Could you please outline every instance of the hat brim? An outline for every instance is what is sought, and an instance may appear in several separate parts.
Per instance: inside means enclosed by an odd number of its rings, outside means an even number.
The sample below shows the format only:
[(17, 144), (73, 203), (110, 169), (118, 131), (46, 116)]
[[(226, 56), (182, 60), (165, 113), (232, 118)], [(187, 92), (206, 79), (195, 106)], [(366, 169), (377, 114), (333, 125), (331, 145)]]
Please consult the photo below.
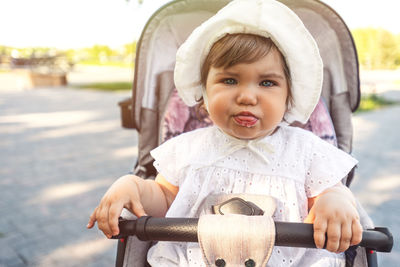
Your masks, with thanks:
[(175, 85), (180, 96), (187, 105), (192, 106), (197, 104), (203, 93), (200, 71), (202, 65), (213, 44), (227, 34), (245, 33), (259, 35), (271, 38), (284, 57), (289, 68), (291, 79), (291, 90), (293, 102), (284, 115), (284, 119), (289, 123), (296, 121), (305, 123), (317, 104), (321, 93), (323, 73), (323, 65), (316, 42), (306, 28), (298, 16), (291, 10), (281, 3), (273, 0), (259, 0), (255, 1), (237, 0), (228, 4), (215, 15), (194, 30), (188, 38), (177, 51), (174, 77)]

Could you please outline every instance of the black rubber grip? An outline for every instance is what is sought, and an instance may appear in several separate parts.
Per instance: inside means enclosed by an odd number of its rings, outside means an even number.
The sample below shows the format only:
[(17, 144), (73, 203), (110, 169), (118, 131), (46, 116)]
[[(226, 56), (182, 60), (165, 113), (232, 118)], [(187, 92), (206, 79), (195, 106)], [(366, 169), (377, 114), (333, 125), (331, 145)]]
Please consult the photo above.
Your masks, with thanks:
[[(144, 216), (136, 220), (121, 220), (119, 224), (120, 230), (120, 234), (112, 238), (116, 239), (123, 238), (131, 235), (135, 235), (141, 240), (191, 242), (198, 242), (197, 231), (198, 218), (158, 218)], [(275, 246), (303, 247), (308, 248), (316, 248), (313, 237), (313, 224), (282, 222), (275, 222), (276, 235), (275, 238)], [(362, 240), (359, 245), (363, 247), (381, 252), (391, 252), (393, 245), (393, 236), (387, 228), (376, 228), (363, 231)]]

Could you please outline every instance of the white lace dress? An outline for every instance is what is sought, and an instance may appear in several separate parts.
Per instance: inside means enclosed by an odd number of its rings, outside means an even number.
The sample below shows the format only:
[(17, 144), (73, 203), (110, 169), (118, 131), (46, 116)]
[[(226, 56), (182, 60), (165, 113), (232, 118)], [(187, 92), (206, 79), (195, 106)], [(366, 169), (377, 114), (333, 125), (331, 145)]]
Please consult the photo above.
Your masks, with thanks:
[[(155, 167), (170, 183), (179, 187), (179, 191), (165, 217), (198, 217), (202, 202), (209, 194), (232, 193), (264, 194), (277, 198), (277, 208), (273, 216), (275, 221), (302, 222), (307, 215), (307, 198), (314, 197), (326, 189), (338, 183), (355, 165), (357, 161), (346, 153), (331, 145), (309, 132), (298, 128), (287, 126), (281, 126), (274, 134), (255, 141), (238, 140), (225, 134), (216, 127), (214, 126), (182, 134), (169, 140), (151, 152), (155, 160)], [(344, 254), (336, 254), (320, 249), (313, 249), (282, 247), (275, 247), (267, 266), (277, 267), (282, 266), (345, 266)], [(205, 266), (202, 260), (201, 252), (197, 243), (159, 242), (148, 252), (148, 261), (153, 266)]]

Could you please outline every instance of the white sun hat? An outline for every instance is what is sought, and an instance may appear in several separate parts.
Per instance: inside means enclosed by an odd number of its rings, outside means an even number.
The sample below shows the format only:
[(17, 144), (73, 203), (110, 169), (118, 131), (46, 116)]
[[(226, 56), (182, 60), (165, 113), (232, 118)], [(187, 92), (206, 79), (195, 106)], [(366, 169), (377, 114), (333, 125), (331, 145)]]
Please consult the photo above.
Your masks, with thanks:
[(227, 34), (245, 33), (258, 35), (270, 38), (275, 44), (283, 55), (290, 71), (291, 81), (291, 91), (293, 98), (293, 103), (288, 109), (284, 116), (285, 121), (289, 123), (296, 121), (305, 123), (314, 109), (319, 99), (322, 87), (323, 65), (316, 42), (306, 28), (300, 19), (291, 9), (279, 2), (272, 0), (234, 0), (197, 28), (193, 32), (177, 51), (174, 75), (175, 85), (179, 95), (188, 106), (193, 106), (197, 104), (197, 100), (201, 99), (204, 89), (201, 83), (201, 67), (213, 44)]

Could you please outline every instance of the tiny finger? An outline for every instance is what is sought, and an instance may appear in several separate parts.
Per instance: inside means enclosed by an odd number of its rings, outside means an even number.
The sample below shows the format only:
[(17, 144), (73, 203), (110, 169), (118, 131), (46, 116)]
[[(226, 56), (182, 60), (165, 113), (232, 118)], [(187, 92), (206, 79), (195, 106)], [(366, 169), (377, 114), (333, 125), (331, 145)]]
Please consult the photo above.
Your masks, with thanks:
[(362, 238), (363, 229), (359, 221), (360, 220), (354, 220), (352, 226), (352, 236), (350, 245), (353, 246), (353, 245), (357, 245), (361, 242)]
[(86, 227), (89, 229), (93, 227), (94, 226), (96, 221), (96, 218), (97, 206), (90, 216), (89, 219), (88, 223)]
[(114, 204), (110, 206), (108, 217), (108, 224), (109, 224), (112, 235), (117, 235), (119, 234), (118, 219), (122, 211), (124, 205)]
[(352, 226), (349, 224), (343, 224), (341, 228), (340, 242), (338, 250), (338, 252), (343, 252), (349, 248), (351, 239), (352, 237)]
[(325, 234), (327, 230), (327, 221), (325, 220), (319, 220), (317, 217), (314, 222), (313, 228), (314, 230), (314, 238), (315, 244), (317, 248), (323, 248), (325, 243)]
[(97, 217), (98, 227), (109, 239), (112, 235), (111, 230), (109, 226), (108, 219), (108, 213), (109, 207), (107, 206), (102, 206), (97, 212)]
[(328, 224), (327, 235), (327, 242), (326, 249), (331, 252), (338, 252), (341, 236), (341, 224), (333, 222)]

